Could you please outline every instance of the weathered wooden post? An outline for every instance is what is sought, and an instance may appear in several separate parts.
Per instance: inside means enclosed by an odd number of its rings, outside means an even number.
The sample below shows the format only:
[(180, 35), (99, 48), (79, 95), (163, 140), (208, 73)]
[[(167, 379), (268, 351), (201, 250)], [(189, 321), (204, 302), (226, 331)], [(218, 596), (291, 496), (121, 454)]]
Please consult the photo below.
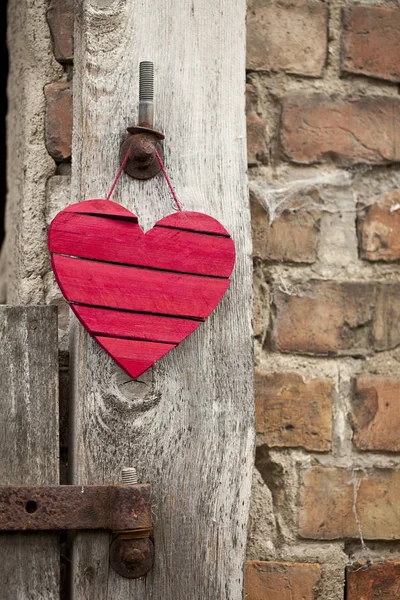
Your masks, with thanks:
[[(152, 60), (155, 66), (155, 127), (165, 132), (165, 162), (185, 209), (205, 212), (219, 219), (230, 232), (237, 246), (237, 261), (230, 289), (211, 319), (138, 381), (130, 381), (75, 322), (73, 334), (73, 483), (84, 484), (119, 482), (123, 467), (136, 465), (140, 480), (154, 485), (155, 565), (145, 580), (126, 580), (117, 575), (109, 568), (109, 540), (107, 534), (79, 534), (75, 542), (73, 562), (73, 599), (241, 600), (243, 592), (243, 575), (254, 440), (253, 414), (251, 317), (252, 313), (250, 224), (246, 183), (244, 93), (245, 53), (245, 0), (178, 0), (174, 3), (126, 0), (84, 0), (76, 4), (74, 103), (73, 189), (72, 202), (105, 196), (119, 165), (119, 147), (125, 136), (125, 128), (137, 121), (139, 60)], [(133, 181), (124, 175), (113, 199), (134, 210), (145, 229), (172, 211), (169, 191), (161, 176), (146, 182)]]
[[(0, 485), (55, 485), (59, 484), (58, 415), (57, 311), (55, 307), (2, 307), (0, 309), (0, 383)], [(0, 566), (1, 596), (4, 600), (47, 598), (53, 600), (59, 599), (59, 546), (57, 533), (0, 533)]]

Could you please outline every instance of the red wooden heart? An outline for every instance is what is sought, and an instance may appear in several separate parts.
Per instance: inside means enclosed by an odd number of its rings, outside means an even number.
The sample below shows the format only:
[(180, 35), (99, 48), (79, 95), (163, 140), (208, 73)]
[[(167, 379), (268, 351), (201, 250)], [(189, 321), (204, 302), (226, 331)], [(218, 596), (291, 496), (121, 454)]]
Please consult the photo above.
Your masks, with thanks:
[(131, 377), (136, 378), (193, 332), (214, 310), (229, 286), (229, 278), (235, 262), (235, 251), (233, 242), (225, 228), (213, 218), (201, 213), (184, 211), (169, 215), (156, 223), (152, 230), (144, 234), (135, 215), (120, 205), (108, 200), (88, 200), (68, 207), (56, 216), (50, 226), (48, 241), (53, 271), (62, 292), (75, 314), (87, 330), (108, 353)]

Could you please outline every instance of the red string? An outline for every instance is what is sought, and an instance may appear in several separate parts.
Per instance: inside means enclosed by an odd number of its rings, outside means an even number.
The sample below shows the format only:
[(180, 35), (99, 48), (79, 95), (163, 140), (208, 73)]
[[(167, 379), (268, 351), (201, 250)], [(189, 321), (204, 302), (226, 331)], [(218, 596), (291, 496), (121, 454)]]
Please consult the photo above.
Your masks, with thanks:
[[(184, 212), (181, 206), (166, 170), (160, 155), (155, 146), (154, 151), (156, 156), (163, 174), (169, 187), (174, 200), (180, 212)], [(130, 152), (130, 147), (125, 155), (120, 167), (109, 192), (106, 199), (109, 201), (121, 176), (127, 162), (129, 158)]]
[(124, 168), (128, 160), (130, 153), (130, 148), (129, 148), (125, 155), (118, 172), (116, 176), (109, 192), (106, 199), (109, 201), (119, 180), (122, 174)]
[(155, 146), (154, 151), (156, 156), (164, 176), (169, 187), (174, 200), (179, 210), (179, 211), (183, 212), (183, 210), (178, 199), (175, 191), (173, 187), (162, 160), (160, 155)]

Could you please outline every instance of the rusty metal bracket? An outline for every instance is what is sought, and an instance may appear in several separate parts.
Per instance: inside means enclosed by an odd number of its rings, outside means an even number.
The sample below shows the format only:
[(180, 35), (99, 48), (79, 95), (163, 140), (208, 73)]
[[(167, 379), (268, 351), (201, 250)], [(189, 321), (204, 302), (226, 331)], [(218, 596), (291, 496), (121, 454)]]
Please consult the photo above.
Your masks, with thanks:
[(127, 130), (130, 135), (122, 144), (120, 152), (120, 160), (121, 164), (129, 149), (129, 156), (124, 169), (127, 174), (135, 179), (146, 180), (155, 176), (161, 169), (155, 153), (155, 147), (161, 156), (163, 156), (161, 144), (159, 142), (165, 138), (163, 133), (159, 132), (153, 128), (154, 116), (154, 106), (153, 102), (154, 96), (154, 70), (153, 63), (146, 61), (140, 63), (139, 102), (139, 111), (138, 126), (134, 127), (129, 127)]
[(124, 577), (135, 578), (144, 576), (152, 566), (153, 558), (153, 545), (150, 538), (152, 530), (151, 509), (151, 485), (60, 486), (0, 486), (0, 531), (90, 530), (108, 530), (113, 532), (110, 556), (113, 568)]

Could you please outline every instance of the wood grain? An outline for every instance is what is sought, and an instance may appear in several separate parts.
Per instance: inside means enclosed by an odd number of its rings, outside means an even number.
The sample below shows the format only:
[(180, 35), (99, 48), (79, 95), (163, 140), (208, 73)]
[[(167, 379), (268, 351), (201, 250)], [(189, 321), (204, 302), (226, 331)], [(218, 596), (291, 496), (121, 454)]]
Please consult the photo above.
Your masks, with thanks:
[(193, 320), (138, 313), (126, 312), (87, 306), (75, 305), (71, 305), (72, 310), (85, 326), (91, 335), (106, 335), (118, 337), (132, 337), (132, 332), (134, 332), (134, 337), (138, 339), (168, 343), (178, 344), (195, 330), (202, 322)]
[[(152, 2), (148, 0), (85, 0), (76, 3), (77, 21), (75, 40), (73, 201), (105, 196), (118, 169), (120, 143), (126, 137), (125, 128), (137, 121), (139, 60), (155, 61), (155, 126), (165, 132), (165, 164), (184, 209), (210, 214), (221, 222), (235, 241), (237, 258), (232, 284), (220, 305), (205, 323), (136, 382), (128, 382), (101, 348), (77, 324), (73, 333), (73, 479), (75, 483), (119, 482), (122, 467), (136, 465), (141, 482), (150, 482), (154, 488), (155, 564), (145, 580), (123, 580), (109, 569), (109, 537), (102, 534), (78, 534), (74, 551), (73, 600), (241, 600), (254, 443), (251, 318), (252, 314), (250, 221), (246, 177), (244, 89), (245, 67), (245, 0), (183, 0)], [(112, 199), (136, 213), (145, 232), (171, 211), (172, 199), (161, 175), (148, 182), (134, 181), (123, 175)]]
[(214, 309), (229, 286), (230, 280), (172, 273), (79, 259), (53, 254), (51, 261), (57, 281), (64, 296), (69, 302), (134, 311), (205, 319)]
[(89, 200), (85, 200), (63, 208), (65, 212), (77, 213), (81, 213), (89, 215), (97, 215), (120, 218), (123, 218), (137, 223), (137, 217), (130, 211), (118, 204), (104, 199), (93, 199)]
[(229, 236), (228, 231), (223, 227), (219, 221), (205, 214), (196, 212), (183, 211), (175, 214), (169, 215), (160, 220), (157, 224), (159, 226), (170, 227), (199, 232), (214, 234), (225, 236)]
[[(211, 235), (184, 230), (156, 226), (145, 234), (137, 223), (130, 221), (105, 218), (76, 213), (62, 212), (57, 215), (50, 227), (48, 245), (50, 252), (85, 258), (172, 271), (221, 277), (230, 277), (235, 259), (234, 244), (229, 237)], [(191, 217), (190, 222), (195, 226), (197, 219)], [(201, 222), (205, 221), (202, 215)]]
[(131, 377), (137, 378), (163, 356), (176, 346), (166, 343), (162, 343), (114, 338), (99, 336), (95, 336), (96, 340)]
[[(0, 485), (53, 485), (59, 483), (58, 437), (58, 382), (57, 307), (10, 307), (0, 306), (0, 337), (2, 349), (0, 355)], [(6, 600), (59, 600), (59, 553), (58, 536), (54, 534), (14, 534), (0, 534), (0, 563), (1, 599)]]

